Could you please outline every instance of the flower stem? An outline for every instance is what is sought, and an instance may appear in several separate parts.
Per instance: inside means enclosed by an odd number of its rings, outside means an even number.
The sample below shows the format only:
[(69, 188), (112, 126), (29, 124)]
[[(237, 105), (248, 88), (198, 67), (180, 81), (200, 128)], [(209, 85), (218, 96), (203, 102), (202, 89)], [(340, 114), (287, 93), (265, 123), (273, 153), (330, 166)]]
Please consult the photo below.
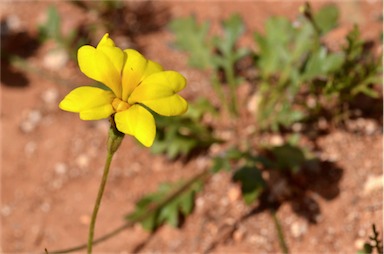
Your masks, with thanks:
[(98, 212), (101, 202), (102, 197), (105, 189), (105, 187), (108, 177), (110, 167), (114, 153), (115, 153), (120, 145), (124, 135), (117, 130), (112, 121), (111, 127), (109, 133), (108, 143), (107, 156), (104, 168), (102, 179), (99, 188), (98, 193), (93, 211), (90, 224), (89, 230), (89, 234), (87, 248), (87, 253), (90, 254), (92, 253), (93, 241), (96, 221)]
[(282, 251), (282, 253), (286, 253), (287, 254), (289, 253), (289, 249), (285, 240), (284, 234), (279, 220), (277, 216), (276, 211), (272, 209), (271, 212), (274, 222), (277, 231), (279, 243)]

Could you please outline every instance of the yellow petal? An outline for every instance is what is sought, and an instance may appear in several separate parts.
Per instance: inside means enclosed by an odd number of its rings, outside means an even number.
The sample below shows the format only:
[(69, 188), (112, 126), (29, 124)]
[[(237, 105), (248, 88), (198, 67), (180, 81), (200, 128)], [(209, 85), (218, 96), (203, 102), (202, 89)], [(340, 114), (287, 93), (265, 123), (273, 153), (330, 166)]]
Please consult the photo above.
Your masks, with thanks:
[(60, 102), (59, 106), (62, 110), (79, 113), (82, 120), (97, 120), (109, 117), (114, 111), (111, 103), (115, 96), (111, 91), (107, 91), (94, 87), (82, 86), (84, 87), (79, 87), (73, 90)]
[(152, 145), (155, 138), (156, 132), (155, 120), (151, 113), (141, 106), (139, 105), (133, 105), (128, 109), (124, 111), (118, 112), (115, 115), (115, 121), (117, 129), (122, 132), (133, 136), (145, 146), (149, 147)]
[(183, 113), (187, 110), (188, 106), (187, 102), (180, 96), (175, 93), (180, 92), (186, 85), (186, 79), (182, 75), (177, 72), (173, 71), (164, 71), (162, 72), (155, 73), (145, 78), (141, 83), (132, 93), (128, 100), (129, 104), (141, 103), (147, 106), (154, 111), (159, 114), (167, 116), (171, 116), (178, 115)]
[(156, 72), (162, 71), (162, 66), (152, 61), (148, 60), (141, 54), (137, 51), (132, 49), (128, 49), (123, 51), (126, 55), (126, 62), (125, 62), (122, 74), (122, 99), (126, 101), (134, 89), (138, 86), (141, 81), (149, 75)]
[(80, 48), (78, 52), (78, 60), (81, 71), (90, 78), (91, 78), (104, 84), (110, 88), (114, 92), (117, 97), (121, 97), (121, 71), (123, 67), (124, 61), (124, 54), (122, 50), (117, 47), (112, 46), (114, 45), (113, 41), (109, 38), (107, 33), (100, 42), (97, 48), (87, 45)]
[(97, 48), (101, 46), (108, 46), (115, 47), (115, 44), (113, 40), (111, 38), (110, 40), (109, 33), (106, 33), (102, 38), (99, 43), (97, 47)]
[(171, 96), (163, 98), (152, 100), (148, 100), (141, 103), (154, 111), (159, 114), (165, 116), (173, 116), (180, 115), (184, 114), (187, 110), (188, 108), (188, 104), (184, 98), (183, 98), (179, 95), (176, 94)]

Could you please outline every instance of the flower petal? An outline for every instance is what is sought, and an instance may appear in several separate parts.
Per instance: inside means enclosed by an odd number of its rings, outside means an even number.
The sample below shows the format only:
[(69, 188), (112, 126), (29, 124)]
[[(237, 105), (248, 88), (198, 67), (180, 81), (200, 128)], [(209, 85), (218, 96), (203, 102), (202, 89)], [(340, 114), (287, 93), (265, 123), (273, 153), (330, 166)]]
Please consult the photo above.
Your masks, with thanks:
[(126, 61), (123, 69), (122, 76), (122, 99), (126, 101), (134, 89), (139, 85), (141, 81), (149, 75), (156, 72), (163, 71), (162, 66), (150, 60), (148, 60), (141, 54), (137, 51), (132, 49), (128, 49), (123, 51), (126, 55)]
[(121, 97), (121, 71), (123, 67), (124, 61), (124, 55), (123, 51), (119, 48), (114, 46), (113, 41), (108, 37), (107, 33), (102, 39), (96, 48), (88, 45), (81, 47), (78, 51), (78, 60), (81, 71), (90, 78), (91, 78), (104, 84), (110, 88), (114, 92), (117, 97)]
[(115, 121), (117, 129), (122, 132), (133, 136), (145, 146), (149, 147), (152, 145), (155, 138), (156, 132), (155, 120), (151, 113), (140, 105), (133, 105), (128, 109), (124, 111), (118, 112), (115, 115)]
[(83, 86), (84, 87), (79, 87), (73, 90), (60, 102), (59, 106), (62, 110), (79, 113), (82, 120), (97, 120), (109, 117), (114, 111), (111, 103), (116, 96), (110, 91), (106, 91), (95, 87)]
[(180, 73), (173, 71), (162, 71), (151, 75), (144, 79), (141, 83), (132, 93), (128, 100), (128, 104), (142, 103), (159, 114), (169, 116), (179, 115), (187, 111), (188, 105), (186, 101), (180, 96), (175, 93), (180, 92), (186, 85), (186, 80)]

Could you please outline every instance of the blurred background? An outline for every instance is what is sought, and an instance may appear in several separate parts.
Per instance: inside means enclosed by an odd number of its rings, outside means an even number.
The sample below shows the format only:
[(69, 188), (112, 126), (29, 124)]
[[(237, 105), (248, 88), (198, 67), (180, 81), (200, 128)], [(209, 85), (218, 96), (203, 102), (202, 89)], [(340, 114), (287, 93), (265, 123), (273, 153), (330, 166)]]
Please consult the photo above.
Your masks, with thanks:
[[(143, 148), (132, 136), (126, 136), (113, 161), (110, 175), (96, 225), (96, 239), (128, 223), (124, 230), (94, 247), (95, 252), (200, 252), (274, 253), (281, 252), (370, 252), (377, 249), (383, 232), (382, 221), (383, 178), (382, 169), (382, 30), (383, 24), (382, 1), (351, 1), (336, 2), (320, 1), (206, 1), (4, 1), (0, 2), (1, 40), (1, 242), (0, 249), (3, 253), (52, 251), (73, 247), (86, 243), (90, 218), (105, 159), (108, 121), (81, 121), (77, 115), (59, 110), (58, 103), (70, 90), (81, 85), (102, 86), (79, 72), (76, 56), (78, 48), (86, 44), (95, 46), (107, 31), (119, 48), (134, 48), (166, 68), (180, 72), (188, 79), (188, 87), (181, 93), (190, 103), (189, 111), (181, 117), (165, 118), (157, 117), (157, 138), (152, 149)], [(201, 172), (206, 173), (182, 191), (178, 197), (141, 222), (133, 219), (171, 194), (190, 179)]]

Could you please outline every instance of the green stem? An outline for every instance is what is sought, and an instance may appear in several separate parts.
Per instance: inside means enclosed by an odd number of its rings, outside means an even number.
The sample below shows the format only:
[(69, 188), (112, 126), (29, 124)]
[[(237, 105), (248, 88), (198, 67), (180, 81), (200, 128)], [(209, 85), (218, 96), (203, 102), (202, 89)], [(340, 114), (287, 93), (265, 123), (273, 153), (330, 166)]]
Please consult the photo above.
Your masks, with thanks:
[(226, 78), (229, 86), (230, 92), (230, 112), (233, 116), (237, 116), (238, 115), (237, 106), (236, 84), (236, 80), (234, 72), (233, 66), (232, 64), (226, 66), (225, 71)]
[(108, 152), (106, 161), (105, 165), (102, 179), (100, 185), (97, 197), (93, 211), (90, 225), (89, 229), (89, 233), (87, 249), (89, 254), (92, 253), (92, 250), (94, 234), (95, 224), (97, 216), (101, 201), (104, 191), (107, 180), (111, 162), (113, 157), (113, 153)]
[(289, 253), (289, 250), (285, 240), (284, 234), (279, 220), (276, 214), (276, 212), (275, 210), (271, 210), (271, 212), (275, 225), (278, 235), (279, 243), (283, 253)]
[(108, 143), (107, 156), (104, 168), (102, 179), (100, 184), (98, 193), (93, 211), (89, 229), (89, 235), (88, 239), (87, 250), (88, 254), (92, 254), (93, 241), (96, 221), (98, 212), (101, 202), (102, 197), (105, 189), (105, 187), (108, 177), (110, 167), (114, 153), (115, 153), (120, 145), (124, 135), (117, 130), (114, 124), (113, 120), (111, 120), (111, 127), (109, 133)]

